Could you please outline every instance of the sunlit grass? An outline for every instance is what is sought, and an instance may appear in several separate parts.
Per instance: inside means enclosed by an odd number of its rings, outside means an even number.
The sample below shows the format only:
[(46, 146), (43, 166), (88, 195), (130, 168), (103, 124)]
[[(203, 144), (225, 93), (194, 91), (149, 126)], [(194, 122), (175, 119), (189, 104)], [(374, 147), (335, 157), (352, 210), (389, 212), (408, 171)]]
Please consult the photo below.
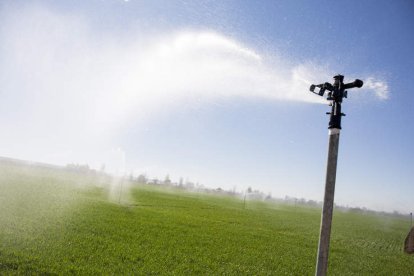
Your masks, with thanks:
[[(320, 216), (320, 209), (248, 201), (245, 207), (239, 198), (191, 193), (180, 190), (146, 186), (135, 186), (126, 200), (121, 200), (122, 204), (108, 199), (107, 190), (110, 180), (97, 175), (78, 174), (60, 170), (1, 165), (0, 184), (1, 189), (0, 218), (0, 272), (22, 274), (72, 273), (87, 274), (142, 274), (215, 275), (219, 274), (272, 275), (290, 274), (307, 275), (314, 273)], [(334, 220), (329, 272), (335, 275), (351, 274), (392, 275), (413, 275), (414, 258), (402, 252), (402, 244), (408, 228), (407, 222), (399, 218), (336, 212)]]

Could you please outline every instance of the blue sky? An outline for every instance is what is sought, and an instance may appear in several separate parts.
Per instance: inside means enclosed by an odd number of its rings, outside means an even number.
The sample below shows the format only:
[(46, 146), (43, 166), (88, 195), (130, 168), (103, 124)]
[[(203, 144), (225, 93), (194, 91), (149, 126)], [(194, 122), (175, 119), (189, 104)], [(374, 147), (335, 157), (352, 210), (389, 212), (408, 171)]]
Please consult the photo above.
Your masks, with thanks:
[(135, 1), (3, 1), (0, 5), (0, 123), (5, 131), (0, 138), (0, 155), (59, 164), (87, 163), (98, 169), (103, 162), (112, 172), (145, 173), (149, 176), (163, 178), (167, 173), (176, 182), (180, 176), (211, 187), (242, 190), (250, 186), (278, 197), (291, 196), (321, 200), (324, 188), (327, 147), (328, 106), (308, 91), (309, 84), (331, 81), (334, 74), (343, 73), (347, 82), (359, 78), (365, 81), (364, 88), (351, 90), (343, 106), (344, 118), (340, 142), (336, 196), (338, 204), (392, 211), (411, 212), (414, 208), (410, 195), (414, 194), (412, 179), (413, 163), (413, 96), (411, 82), (414, 71), (413, 3), (408, 1)]

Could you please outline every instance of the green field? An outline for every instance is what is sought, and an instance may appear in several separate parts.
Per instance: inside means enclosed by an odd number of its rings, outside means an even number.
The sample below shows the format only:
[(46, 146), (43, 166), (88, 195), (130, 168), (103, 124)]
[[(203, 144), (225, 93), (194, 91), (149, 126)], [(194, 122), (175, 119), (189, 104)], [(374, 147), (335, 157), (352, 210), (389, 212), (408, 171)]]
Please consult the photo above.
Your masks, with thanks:
[[(129, 190), (125, 181), (120, 205), (118, 189), (111, 189), (115, 180), (102, 175), (71, 172), (61, 169), (0, 162), (0, 274), (134, 274), (157, 275), (169, 274), (184, 275), (313, 275), (314, 270), (321, 210), (314, 208), (250, 201), (244, 207), (243, 200), (233, 197), (200, 194), (145, 185), (133, 185)], [(406, 255), (402, 250), (404, 238), (409, 229), (409, 221), (398, 217), (337, 212), (334, 217), (329, 268), (329, 275), (414, 275), (414, 255)]]

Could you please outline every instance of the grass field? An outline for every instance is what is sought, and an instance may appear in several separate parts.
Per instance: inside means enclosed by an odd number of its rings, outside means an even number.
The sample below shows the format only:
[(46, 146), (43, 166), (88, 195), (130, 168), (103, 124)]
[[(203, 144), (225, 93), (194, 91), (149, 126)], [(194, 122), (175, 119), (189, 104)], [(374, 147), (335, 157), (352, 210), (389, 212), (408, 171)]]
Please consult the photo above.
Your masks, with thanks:
[[(320, 216), (320, 209), (248, 201), (245, 209), (242, 200), (231, 197), (198, 194), (172, 189), (142, 185), (132, 187), (127, 194), (125, 188), (121, 203), (110, 199), (110, 188), (112, 180), (101, 175), (83, 174), (45, 167), (21, 165), (4, 162), (0, 164), (0, 274), (137, 274), (156, 275), (165, 274), (188, 275), (310, 275), (314, 273)], [(336, 212), (334, 218), (329, 269), (330, 275), (414, 275), (414, 255), (405, 255), (402, 250), (403, 242), (409, 227), (409, 221), (397, 217)]]

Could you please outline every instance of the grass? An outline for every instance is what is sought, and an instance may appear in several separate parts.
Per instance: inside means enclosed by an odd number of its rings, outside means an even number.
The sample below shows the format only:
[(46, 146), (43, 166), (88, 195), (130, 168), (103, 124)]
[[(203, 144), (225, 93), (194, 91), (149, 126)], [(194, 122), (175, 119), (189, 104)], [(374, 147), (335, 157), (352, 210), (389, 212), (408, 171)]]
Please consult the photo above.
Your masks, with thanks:
[[(111, 180), (98, 175), (81, 174), (55, 169), (3, 163), (0, 168), (0, 274), (97, 274), (194, 275), (312, 275), (314, 271), (321, 210), (317, 209), (248, 201), (245, 210), (242, 200), (230, 197), (206, 195), (148, 186), (134, 186), (128, 197), (124, 194), (122, 204), (107, 199)], [(414, 256), (404, 254), (401, 248), (410, 223), (402, 218), (336, 212), (334, 218), (329, 269), (331, 275), (414, 275)]]

